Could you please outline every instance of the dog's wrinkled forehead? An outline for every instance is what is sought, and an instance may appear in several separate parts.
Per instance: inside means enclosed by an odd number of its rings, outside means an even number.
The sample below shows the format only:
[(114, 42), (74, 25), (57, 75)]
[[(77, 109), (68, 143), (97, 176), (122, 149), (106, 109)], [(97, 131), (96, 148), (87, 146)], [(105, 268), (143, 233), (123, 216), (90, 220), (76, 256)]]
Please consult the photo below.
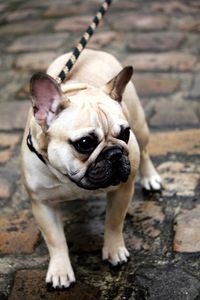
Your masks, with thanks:
[[(126, 125), (127, 123), (122, 111), (121, 106), (119, 103), (113, 100), (107, 95), (99, 89), (90, 87), (70, 97), (69, 98), (72, 108), (74, 105), (74, 113), (76, 116), (72, 121), (74, 129), (77, 129), (81, 134), (81, 127), (85, 133), (87, 127), (88, 131), (92, 131), (93, 130), (99, 134), (106, 136), (112, 131), (117, 134), (119, 130), (120, 126)], [(80, 119), (80, 122), (77, 121)]]
[(74, 95), (67, 95), (70, 104), (66, 109), (61, 112), (57, 120), (54, 121), (50, 129), (51, 134), (56, 135), (59, 133), (61, 135), (65, 135), (73, 140), (80, 138), (85, 135), (93, 133), (97, 135), (99, 139), (102, 139), (109, 134), (114, 135), (118, 134), (121, 126), (125, 126), (127, 122), (122, 112), (121, 105), (117, 102), (113, 100), (101, 90), (93, 87), (89, 87), (81, 91)]

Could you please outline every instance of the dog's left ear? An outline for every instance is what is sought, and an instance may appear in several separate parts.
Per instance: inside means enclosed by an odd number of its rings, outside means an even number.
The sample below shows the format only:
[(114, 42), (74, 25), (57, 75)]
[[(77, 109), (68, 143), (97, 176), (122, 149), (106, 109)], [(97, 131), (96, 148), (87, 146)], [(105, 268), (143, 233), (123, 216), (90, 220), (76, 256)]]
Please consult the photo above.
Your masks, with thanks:
[(53, 120), (58, 114), (61, 110), (63, 96), (60, 88), (58, 84), (52, 77), (47, 74), (42, 72), (38, 72), (33, 75), (30, 81), (30, 91), (32, 99), (33, 113), (35, 118), (37, 122), (43, 129), (47, 129), (50, 125)]
[(121, 102), (123, 93), (127, 84), (130, 80), (133, 74), (133, 67), (131, 66), (126, 66), (119, 72), (117, 76), (116, 76), (112, 79), (103, 87), (103, 91), (108, 94), (111, 98), (119, 102)]

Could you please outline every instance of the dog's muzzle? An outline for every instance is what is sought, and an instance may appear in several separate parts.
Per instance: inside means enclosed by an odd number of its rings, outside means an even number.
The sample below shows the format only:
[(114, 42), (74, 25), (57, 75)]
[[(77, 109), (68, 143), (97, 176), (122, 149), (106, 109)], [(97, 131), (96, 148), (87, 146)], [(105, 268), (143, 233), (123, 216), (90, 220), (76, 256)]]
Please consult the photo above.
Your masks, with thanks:
[(80, 182), (80, 186), (87, 189), (94, 189), (105, 188), (110, 186), (114, 186), (119, 184), (122, 182), (126, 182), (130, 173), (131, 168), (129, 159), (128, 154), (126, 150), (120, 146), (111, 146), (103, 149), (103, 150), (99, 155), (94, 163), (91, 164), (86, 173), (84, 177)]

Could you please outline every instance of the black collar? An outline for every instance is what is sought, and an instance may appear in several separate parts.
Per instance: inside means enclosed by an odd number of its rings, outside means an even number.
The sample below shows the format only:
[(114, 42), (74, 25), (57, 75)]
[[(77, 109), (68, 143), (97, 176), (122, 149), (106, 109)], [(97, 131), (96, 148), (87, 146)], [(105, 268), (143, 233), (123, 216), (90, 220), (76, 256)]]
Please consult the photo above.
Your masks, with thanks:
[(34, 146), (33, 146), (31, 133), (29, 130), (29, 133), (27, 137), (27, 145), (30, 151), (36, 154), (39, 159), (45, 164), (47, 164), (43, 156), (41, 155), (43, 154), (38, 153)]

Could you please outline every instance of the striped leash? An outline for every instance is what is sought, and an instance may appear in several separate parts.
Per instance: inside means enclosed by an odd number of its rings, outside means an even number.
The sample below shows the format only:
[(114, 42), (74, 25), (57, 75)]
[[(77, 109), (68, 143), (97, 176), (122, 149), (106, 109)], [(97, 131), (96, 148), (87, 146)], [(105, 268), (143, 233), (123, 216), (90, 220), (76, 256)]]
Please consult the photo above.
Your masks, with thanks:
[(65, 65), (65, 66), (59, 74), (56, 79), (56, 80), (60, 85), (67, 77), (68, 72), (69, 72), (76, 62), (78, 58), (90, 39), (99, 23), (107, 11), (112, 2), (112, 0), (105, 0), (104, 2), (95, 16), (92, 21), (92, 22), (83, 35), (80, 40), (76, 47), (74, 49), (70, 58)]

